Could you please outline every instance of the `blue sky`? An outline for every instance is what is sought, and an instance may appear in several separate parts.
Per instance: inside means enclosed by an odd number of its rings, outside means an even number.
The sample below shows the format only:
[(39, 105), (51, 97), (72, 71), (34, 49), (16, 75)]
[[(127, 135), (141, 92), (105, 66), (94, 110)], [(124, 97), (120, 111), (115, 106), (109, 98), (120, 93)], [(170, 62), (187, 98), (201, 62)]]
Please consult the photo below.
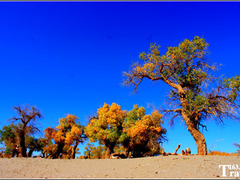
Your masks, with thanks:
[[(131, 110), (134, 104), (146, 107), (150, 102), (156, 106), (166, 106), (166, 98), (168, 87), (161, 83), (143, 82), (136, 94), (132, 94), (133, 88), (121, 86), (123, 79), (122, 72), (129, 70), (131, 63), (137, 61), (139, 53), (148, 50), (150, 43), (160, 44), (162, 53), (166, 52), (166, 46), (176, 46), (185, 39), (191, 39), (197, 35), (205, 38), (210, 45), (208, 58), (215, 63), (222, 64), (217, 75), (224, 74), (227, 78), (239, 74), (240, 56), (240, 2), (106, 2), (74, 2), (70, 3), (58, 2), (36, 2), (32, 3), (0, 2), (0, 9), (0, 88), (0, 128), (8, 123), (8, 119), (15, 115), (12, 109), (13, 105), (22, 105), (26, 104), (35, 105), (44, 114), (44, 119), (39, 121), (38, 127), (42, 130), (49, 126), (54, 126), (58, 125), (58, 119), (68, 114), (74, 114), (78, 116), (82, 124), (86, 124), (89, 116), (94, 114), (105, 102), (109, 104), (114, 102), (121, 105), (122, 109)], [(236, 152), (236, 148), (231, 144), (240, 142), (240, 122), (233, 121), (226, 119), (224, 125), (217, 125), (214, 120), (207, 121), (208, 131), (204, 133), (208, 147), (214, 150), (221, 150), (227, 152)], [(167, 130), (168, 142), (164, 142), (164, 147), (167, 152), (173, 152), (178, 144), (182, 143), (182, 149), (189, 147), (196, 153), (196, 144), (182, 121), (178, 120), (173, 127), (170, 127), (166, 118), (164, 125)], [(151, 112), (152, 108), (147, 108), (147, 113)], [(83, 144), (80, 149), (84, 148)]]

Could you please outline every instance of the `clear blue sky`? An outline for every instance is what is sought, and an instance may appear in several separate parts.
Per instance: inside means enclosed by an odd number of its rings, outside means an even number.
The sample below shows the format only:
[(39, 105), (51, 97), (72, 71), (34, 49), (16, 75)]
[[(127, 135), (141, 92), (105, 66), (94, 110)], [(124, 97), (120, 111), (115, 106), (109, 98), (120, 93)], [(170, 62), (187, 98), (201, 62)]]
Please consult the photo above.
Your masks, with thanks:
[[(111, 2), (79, 2), (73, 3), (55, 2), (35, 3), (0, 2), (0, 9), (0, 104), (0, 127), (10, 123), (6, 120), (15, 115), (12, 109), (14, 105), (31, 104), (40, 109), (44, 117), (37, 126), (42, 130), (49, 126), (54, 126), (58, 125), (58, 119), (68, 114), (74, 114), (78, 116), (82, 124), (86, 124), (88, 117), (96, 112), (105, 102), (109, 104), (114, 102), (120, 104), (123, 109), (130, 110), (134, 104), (147, 107), (148, 103), (153, 103), (156, 107), (161, 106), (165, 103), (168, 87), (161, 83), (154, 84), (147, 81), (140, 85), (137, 94), (132, 94), (133, 88), (120, 86), (123, 80), (122, 72), (129, 70), (131, 63), (137, 61), (139, 53), (148, 50), (150, 44), (155, 42), (161, 46), (161, 52), (166, 52), (166, 46), (176, 46), (186, 38), (191, 39), (197, 35), (205, 38), (210, 45), (209, 49), (210, 53), (208, 57), (212, 62), (222, 64), (219, 73), (229, 77), (239, 74), (240, 56), (240, 2), (229, 3), (223, 2)], [(236, 148), (231, 144), (240, 142), (240, 123), (226, 119), (224, 125), (217, 125), (213, 119), (208, 121), (208, 131), (204, 133), (208, 147), (212, 146), (212, 150), (221, 150), (227, 152), (236, 152)], [(168, 142), (164, 142), (164, 147), (167, 152), (172, 152), (180, 142), (183, 148), (190, 147), (196, 154), (196, 145), (185, 125), (179, 120), (170, 128), (167, 118), (163, 126), (168, 130), (167, 134)], [(151, 113), (151, 108), (147, 108), (147, 113)], [(80, 149), (85, 147), (80, 145)]]

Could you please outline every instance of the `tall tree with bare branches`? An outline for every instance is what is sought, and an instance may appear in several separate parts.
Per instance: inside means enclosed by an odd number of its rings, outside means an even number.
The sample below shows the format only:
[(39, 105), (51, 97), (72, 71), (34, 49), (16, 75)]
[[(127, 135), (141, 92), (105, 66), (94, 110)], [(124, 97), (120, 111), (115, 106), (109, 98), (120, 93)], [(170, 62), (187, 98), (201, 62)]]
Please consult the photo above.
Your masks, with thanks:
[(14, 117), (9, 120), (11, 120), (15, 122), (17, 121), (20, 122), (19, 125), (19, 133), (20, 155), (23, 157), (27, 157), (26, 148), (26, 144), (25, 139), (26, 133), (30, 128), (32, 132), (39, 131), (37, 127), (34, 124), (35, 121), (36, 123), (37, 118), (42, 118), (42, 115), (40, 111), (38, 110), (33, 106), (32, 107), (28, 105), (27, 106), (20, 107), (22, 106), (16, 106), (13, 108), (17, 113), (20, 116), (18, 117)]
[(171, 121), (173, 122), (174, 118), (179, 116), (184, 120), (189, 131), (195, 140), (197, 147), (197, 153), (200, 155), (207, 155), (207, 147), (205, 138), (199, 129), (202, 127), (206, 128), (206, 124), (205, 126), (202, 121), (213, 117), (222, 122), (225, 118), (229, 117), (233, 119), (238, 118), (236, 111), (239, 107), (238, 97), (240, 88), (240, 75), (229, 79), (226, 79), (212, 87), (217, 78), (213, 77), (210, 73), (211, 70), (216, 72), (217, 68), (215, 65), (209, 63), (206, 57), (209, 44), (202, 38), (196, 37), (192, 40), (185, 40), (176, 47), (168, 47), (168, 50), (165, 55), (160, 55), (159, 47), (154, 44), (151, 44), (149, 53), (142, 52), (139, 56), (143, 63), (138, 62), (133, 64), (129, 72), (123, 72), (126, 78), (124, 81), (125, 85), (135, 85), (135, 91), (144, 79), (148, 79), (152, 81), (160, 81), (170, 86), (169, 96), (173, 109), (161, 110), (166, 113), (171, 113), (172, 117)]

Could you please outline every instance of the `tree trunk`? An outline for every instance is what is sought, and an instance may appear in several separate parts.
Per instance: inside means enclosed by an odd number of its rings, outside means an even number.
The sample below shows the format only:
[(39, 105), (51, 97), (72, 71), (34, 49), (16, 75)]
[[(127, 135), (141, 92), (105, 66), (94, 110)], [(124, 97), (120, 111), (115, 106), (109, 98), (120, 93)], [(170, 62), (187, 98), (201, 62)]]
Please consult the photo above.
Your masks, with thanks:
[(63, 149), (64, 145), (63, 143), (58, 143), (57, 150), (57, 152), (53, 155), (53, 159), (61, 158), (61, 153), (63, 153)]
[(45, 158), (46, 157), (45, 152), (44, 153), (42, 149), (41, 151), (42, 157)]
[(185, 121), (189, 132), (190, 132), (194, 139), (196, 143), (197, 147), (197, 154), (200, 155), (207, 155), (207, 147), (205, 139), (203, 135), (198, 129), (194, 123), (189, 119), (185, 113), (182, 113), (183, 117), (183, 118)]
[(128, 158), (130, 150), (130, 148), (125, 148), (124, 153), (126, 157), (127, 158)]
[(33, 152), (33, 149), (31, 149), (30, 151), (29, 149), (28, 156), (29, 157), (31, 157)]
[(106, 146), (107, 148), (105, 156), (106, 159), (109, 159), (111, 155), (113, 152), (113, 151), (115, 144), (111, 144), (113, 143), (109, 144), (109, 146)]
[(80, 142), (76, 142), (74, 146), (72, 147), (71, 158), (71, 159), (75, 159), (76, 149), (79, 143)]
[(25, 128), (21, 130), (20, 135), (20, 156), (23, 157), (27, 157), (26, 151), (25, 140)]
[[(207, 147), (205, 139), (203, 135), (198, 129), (197, 127), (186, 113), (185, 111), (184, 113), (184, 108), (183, 108), (181, 112), (183, 119), (185, 122), (187, 126), (188, 130), (191, 134), (195, 141), (197, 146), (197, 154), (200, 155), (207, 155)], [(177, 88), (179, 95), (185, 95), (180, 98), (181, 103), (182, 107), (184, 107), (186, 108), (188, 105), (187, 99), (185, 97), (186, 91), (181, 88), (182, 87), (177, 87)]]

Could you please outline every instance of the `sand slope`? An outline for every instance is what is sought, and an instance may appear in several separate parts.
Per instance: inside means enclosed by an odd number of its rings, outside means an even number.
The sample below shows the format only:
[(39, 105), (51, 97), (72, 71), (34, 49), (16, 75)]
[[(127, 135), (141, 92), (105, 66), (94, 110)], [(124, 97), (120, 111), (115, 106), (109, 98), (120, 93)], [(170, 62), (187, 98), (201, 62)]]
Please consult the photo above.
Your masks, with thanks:
[[(0, 178), (221, 178), (222, 174), (222, 170), (218, 165), (229, 164), (236, 164), (240, 165), (240, 156), (166, 156), (150, 157), (131, 159), (97, 159), (93, 160), (89, 159), (76, 159), (72, 160), (56, 159), (54, 160), (50, 159), (22, 158), (0, 159)], [(229, 172), (227, 172), (227, 176), (229, 177)]]

